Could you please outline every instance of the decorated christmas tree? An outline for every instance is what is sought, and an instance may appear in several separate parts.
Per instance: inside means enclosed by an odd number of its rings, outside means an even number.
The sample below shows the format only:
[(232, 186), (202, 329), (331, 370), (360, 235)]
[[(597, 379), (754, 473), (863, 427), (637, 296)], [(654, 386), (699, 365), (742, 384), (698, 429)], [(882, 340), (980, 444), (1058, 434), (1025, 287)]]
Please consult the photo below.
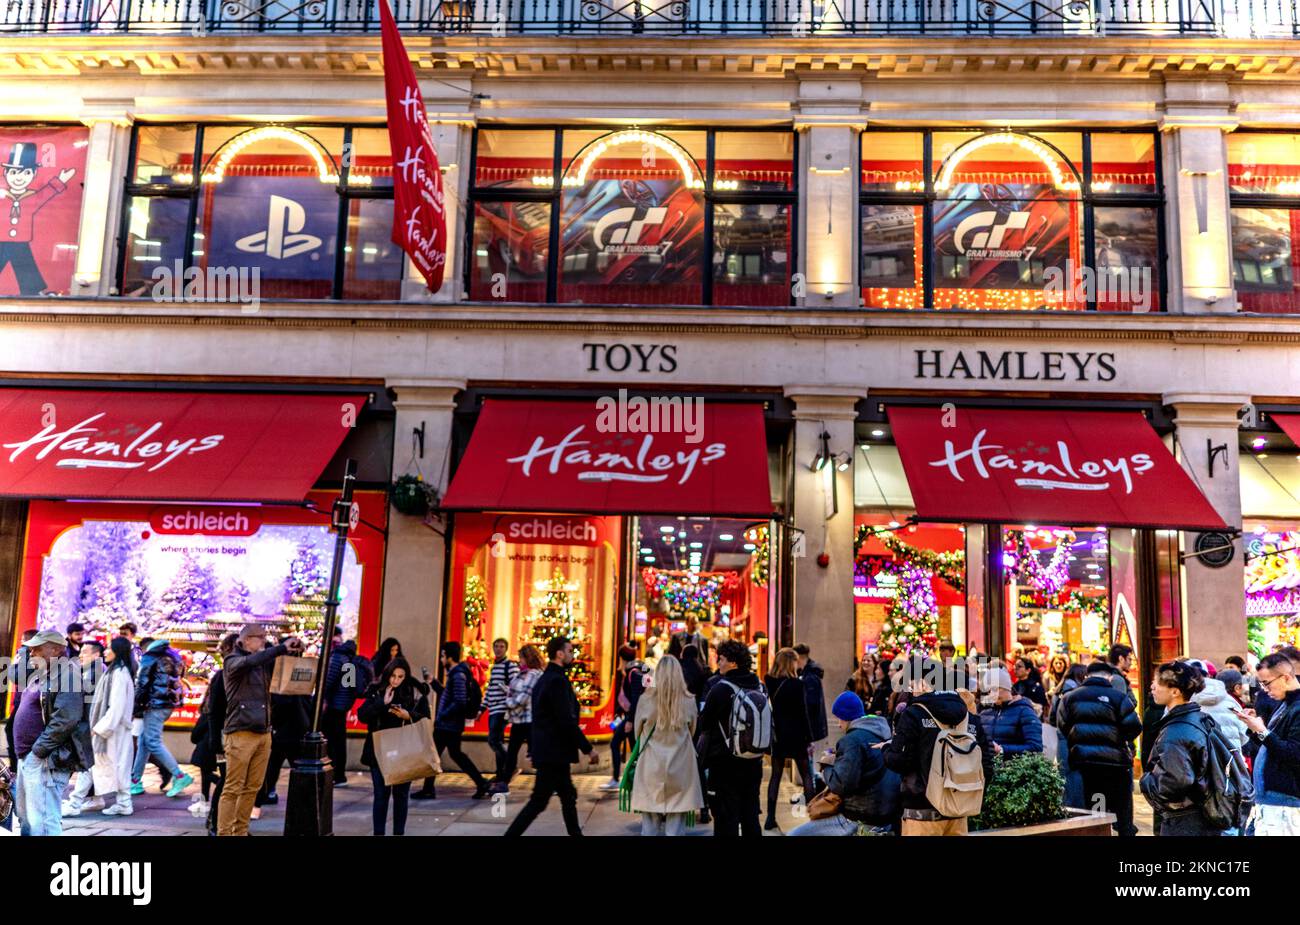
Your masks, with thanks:
[(216, 609), (217, 594), (215, 573), (211, 566), (201, 563), (196, 556), (187, 551), (183, 556), (182, 563), (171, 583), (159, 598), (156, 616), (164, 628), (180, 623), (190, 623), (203, 620), (208, 613)]
[(881, 564), (880, 572), (895, 577), (897, 592), (881, 630), (880, 645), (882, 657), (891, 658), (917, 651), (932, 653), (937, 649), (939, 613), (932, 580), (937, 576), (958, 591), (964, 589), (964, 552), (938, 552), (913, 546), (901, 540), (894, 532), (882, 527), (862, 526), (858, 531), (855, 545), (859, 556), (867, 539), (874, 536), (895, 556)]
[(486, 588), (481, 577), (468, 573), (465, 582), (463, 611), (464, 629), (462, 637), (465, 641), (465, 657), (482, 661), (486, 664), (488, 660), (488, 654), (486, 642), (483, 636), (484, 628), (483, 621), (487, 606)]
[(543, 579), (533, 583), (537, 593), (529, 599), (535, 613), (525, 618), (521, 641), (525, 644), (534, 644), (545, 652), (546, 644), (553, 638), (564, 635), (573, 645), (574, 660), (569, 670), (569, 677), (580, 705), (585, 709), (593, 708), (600, 703), (602, 690), (595, 672), (591, 638), (584, 617), (580, 616), (581, 601), (575, 593), (581, 586), (576, 582), (568, 582), (560, 570), (556, 569), (551, 579)]
[(329, 581), (329, 570), (319, 551), (309, 541), (299, 544), (296, 555), (290, 566), (290, 573), (286, 584), (285, 597), (280, 609), (280, 616), (287, 625), (287, 632), (302, 638), (310, 645), (319, 641), (323, 628)]
[(233, 579), (226, 589), (224, 609), (229, 613), (252, 614), (252, 607), (249, 599), (250, 593), (248, 586), (241, 579)]
[(130, 620), (139, 623), (142, 634), (159, 629), (163, 621), (144, 607), (145, 582), (142, 570), (142, 540), (136, 529), (128, 523), (89, 521), (83, 527), (82, 539), (84, 552), (79, 583), (74, 586), (75, 601), (67, 601), (54, 585), (42, 586), (41, 626), (60, 626), (75, 619), (93, 633), (115, 633), (120, 623)]

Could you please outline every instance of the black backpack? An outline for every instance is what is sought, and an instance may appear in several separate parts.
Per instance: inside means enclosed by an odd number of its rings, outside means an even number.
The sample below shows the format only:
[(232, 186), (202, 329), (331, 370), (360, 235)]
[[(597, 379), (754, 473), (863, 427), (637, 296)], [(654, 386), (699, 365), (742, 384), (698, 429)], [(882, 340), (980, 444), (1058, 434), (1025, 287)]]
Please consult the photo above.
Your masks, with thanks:
[(483, 694), (482, 689), (470, 668), (461, 663), (461, 667), (466, 681), (466, 703), (464, 709), (464, 717), (468, 722), (477, 719), (482, 707)]
[(1221, 830), (1237, 828), (1243, 824), (1245, 815), (1253, 799), (1253, 782), (1241, 752), (1231, 749), (1212, 717), (1203, 716), (1199, 727), (1207, 739), (1206, 791), (1201, 809), (1202, 815), (1211, 827)]

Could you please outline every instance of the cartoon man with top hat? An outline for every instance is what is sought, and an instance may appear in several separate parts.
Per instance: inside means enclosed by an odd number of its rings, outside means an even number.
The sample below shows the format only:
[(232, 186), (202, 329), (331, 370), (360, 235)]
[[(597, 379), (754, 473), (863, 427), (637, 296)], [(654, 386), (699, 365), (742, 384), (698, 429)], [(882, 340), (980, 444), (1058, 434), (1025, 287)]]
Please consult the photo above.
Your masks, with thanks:
[(35, 214), (52, 199), (66, 190), (66, 183), (76, 173), (74, 168), (65, 169), (37, 190), (31, 189), (37, 168), (37, 147), (28, 141), (13, 144), (6, 162), (0, 164), (8, 189), (0, 191), (0, 273), (7, 266), (12, 266), (21, 295), (39, 295), (47, 288), (32, 252)]

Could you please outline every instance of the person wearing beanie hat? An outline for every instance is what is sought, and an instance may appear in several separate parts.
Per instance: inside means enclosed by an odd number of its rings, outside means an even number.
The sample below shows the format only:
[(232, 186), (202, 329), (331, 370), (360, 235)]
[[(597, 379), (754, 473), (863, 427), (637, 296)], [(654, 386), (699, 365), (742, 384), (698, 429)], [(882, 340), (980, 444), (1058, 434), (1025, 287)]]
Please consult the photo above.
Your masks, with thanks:
[(809, 806), (810, 815), (816, 817), (792, 830), (790, 836), (841, 836), (857, 834), (860, 827), (866, 826), (881, 834), (897, 832), (901, 816), (900, 777), (885, 767), (881, 745), (889, 740), (891, 733), (888, 721), (884, 716), (866, 714), (861, 698), (855, 692), (847, 691), (840, 694), (833, 703), (831, 713), (840, 723), (843, 734), (836, 743), (833, 761), (822, 770), (826, 788)]
[(985, 673), (983, 684), (990, 694), (991, 704), (980, 713), (980, 719), (996, 753), (1010, 756), (1025, 753), (1039, 753), (1043, 752), (1042, 725), (1036, 711), (1028, 699), (1014, 694), (1010, 674), (1004, 667), (995, 667)]

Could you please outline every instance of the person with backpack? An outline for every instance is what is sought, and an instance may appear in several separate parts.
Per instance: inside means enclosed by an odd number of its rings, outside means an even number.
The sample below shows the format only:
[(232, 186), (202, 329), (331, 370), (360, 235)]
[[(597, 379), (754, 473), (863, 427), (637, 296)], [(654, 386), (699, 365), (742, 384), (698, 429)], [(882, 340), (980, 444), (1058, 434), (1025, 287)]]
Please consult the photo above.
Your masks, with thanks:
[(172, 781), (164, 796), (171, 798), (179, 796), (194, 779), (181, 770), (178, 763), (164, 744), (162, 736), (165, 724), (173, 712), (182, 702), (181, 664), (165, 639), (157, 639), (150, 642), (141, 659), (135, 689), (134, 718), (142, 720), (142, 730), (132, 772), (131, 796), (141, 795), (145, 792), (142, 780), (145, 765), (152, 756)]
[(1157, 669), (1150, 688), (1153, 700), (1165, 710), (1157, 725), (1146, 770), (1139, 782), (1141, 792), (1151, 806), (1157, 822), (1155, 832), (1156, 836), (1218, 836), (1222, 831), (1209, 825), (1202, 814), (1201, 807), (1209, 787), (1208, 774), (1212, 753), (1203, 724), (1209, 717), (1193, 699), (1204, 687), (1204, 679), (1199, 671), (1189, 663), (1175, 661), (1162, 664)]
[(1066, 696), (1058, 713), (1058, 727), (1069, 743), (1069, 766), (1081, 774), (1083, 809), (1099, 808), (1116, 815), (1115, 831), (1121, 836), (1130, 837), (1138, 834), (1132, 820), (1133, 742), (1142, 731), (1142, 723), (1132, 697), (1119, 691), (1112, 683), (1113, 667), (1102, 660), (1088, 665), (1085, 682)]
[(327, 752), (332, 768), (334, 787), (348, 786), (346, 771), (347, 759), (347, 716), (358, 698), (362, 697), (374, 679), (372, 661), (358, 655), (356, 641), (345, 640), (341, 627), (336, 629), (326, 671), (323, 694), (323, 708), (320, 723), (327, 742)]
[(618, 651), (619, 668), (616, 676), (613, 733), (610, 741), (612, 764), (612, 775), (610, 780), (601, 784), (599, 789), (606, 791), (616, 791), (620, 788), (623, 753), (628, 743), (635, 741), (634, 727), (637, 705), (645, 687), (644, 681), (646, 672), (643, 664), (637, 660), (636, 647), (624, 644)]
[[(437, 709), (434, 724), (434, 742), (439, 758), (444, 751), (471, 780), (475, 786), (473, 800), (483, 800), (489, 793), (489, 783), (474, 763), (463, 751), (462, 742), (466, 723), (476, 720), (482, 709), (482, 690), (469, 668), (461, 659), (462, 651), (461, 642), (450, 641), (443, 644), (439, 659), (445, 672), (445, 681), (440, 684), (430, 678), (430, 684), (438, 695)], [(435, 777), (426, 778), (420, 791), (411, 797), (418, 800), (436, 799)]]
[(764, 829), (768, 831), (778, 830), (776, 807), (781, 783), (788, 761), (797, 770), (802, 789), (803, 805), (807, 806), (813, 799), (814, 789), (811, 765), (812, 732), (806, 686), (798, 671), (798, 656), (795, 648), (782, 648), (776, 652), (771, 673), (764, 681), (769, 696), (772, 714), (772, 745)]
[(1255, 670), (1260, 689), (1277, 704), (1266, 722), (1255, 710), (1236, 711), (1260, 746), (1253, 767), (1253, 792), (1254, 804), (1247, 829), (1252, 835), (1300, 835), (1300, 683), (1295, 674), (1295, 664), (1282, 651), (1262, 658)]
[(573, 661), (573, 644), (564, 636), (556, 636), (547, 642), (549, 663), (533, 688), (531, 755), (536, 774), (533, 791), (525, 805), (504, 834), (508, 837), (519, 837), (545, 809), (552, 795), (558, 795), (567, 833), (571, 836), (582, 836), (577, 813), (577, 792), (571, 778), (571, 765), (577, 761), (579, 752), (587, 754), (593, 766), (598, 760), (598, 755), (582, 731), (578, 700), (566, 673)]
[(510, 682), (506, 699), (510, 731), (506, 762), (498, 777), (491, 782), (490, 793), (508, 793), (510, 782), (518, 766), (518, 757), (523, 747), (530, 742), (532, 723), (532, 691), (546, 666), (537, 647), (527, 643), (519, 649), (520, 670)]
[(704, 761), (707, 799), (714, 818), (714, 835), (718, 837), (762, 837), (759, 821), (762, 757), (771, 750), (771, 708), (766, 691), (751, 669), (751, 657), (747, 646), (736, 640), (727, 640), (717, 647), (718, 678), (707, 695), (698, 728), (697, 748)]
[(940, 685), (950, 686), (940, 663), (922, 655), (912, 655), (901, 668), (911, 697), (896, 720), (893, 737), (883, 750), (884, 765), (901, 776), (902, 835), (931, 836), (966, 835), (969, 817), (979, 813), (985, 783), (991, 778), (993, 749), (986, 737), (978, 716), (970, 712), (962, 697), (952, 690), (936, 690)]
[(501, 779), (508, 759), (508, 751), (506, 743), (506, 731), (508, 723), (508, 707), (507, 700), (510, 684), (520, 671), (518, 663), (507, 657), (509, 643), (504, 637), (493, 640), (493, 659), (484, 693), (484, 706), (488, 715), (488, 732), (487, 743), (495, 758), (494, 782)]

